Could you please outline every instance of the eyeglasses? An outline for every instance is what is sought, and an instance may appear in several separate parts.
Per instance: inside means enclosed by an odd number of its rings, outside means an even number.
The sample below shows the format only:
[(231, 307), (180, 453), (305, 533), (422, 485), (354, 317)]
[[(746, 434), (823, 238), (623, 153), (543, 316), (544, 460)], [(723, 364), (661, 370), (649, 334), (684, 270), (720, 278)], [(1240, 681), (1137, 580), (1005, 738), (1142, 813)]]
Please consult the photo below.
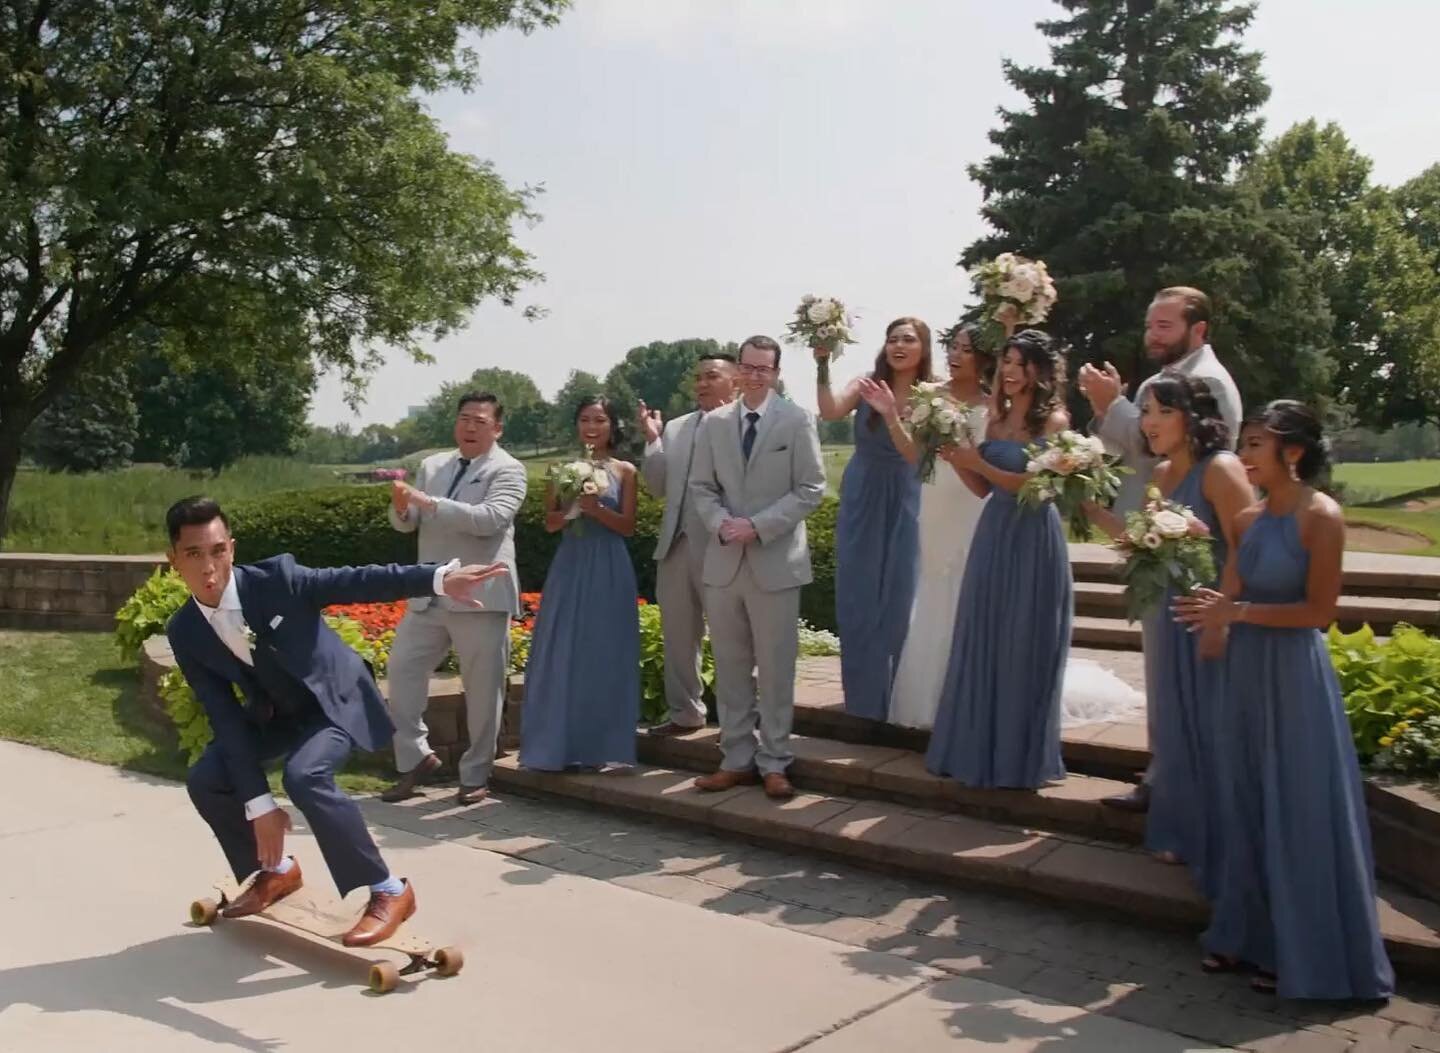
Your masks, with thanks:
[(776, 367), (747, 364), (742, 363), (738, 367), (738, 372), (744, 375), (750, 375), (754, 376), (765, 375), (774, 372)]

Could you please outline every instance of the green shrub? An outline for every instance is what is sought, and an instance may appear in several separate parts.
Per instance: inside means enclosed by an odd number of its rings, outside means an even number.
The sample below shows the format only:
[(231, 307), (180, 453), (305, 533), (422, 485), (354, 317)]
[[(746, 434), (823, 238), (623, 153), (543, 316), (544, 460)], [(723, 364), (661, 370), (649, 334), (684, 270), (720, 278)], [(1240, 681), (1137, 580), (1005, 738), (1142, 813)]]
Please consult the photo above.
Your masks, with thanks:
[[(416, 534), (402, 534), (391, 527), (386, 513), (390, 492), (387, 486), (346, 486), (277, 493), (241, 502), (228, 511), (237, 541), (237, 559), (249, 563), (288, 551), (302, 564), (314, 566), (338, 566), (374, 563), (413, 563), (416, 559)], [(837, 503), (828, 498), (807, 523), (815, 581), (802, 592), (802, 617), (813, 627), (834, 631), (834, 532)], [(529, 491), (516, 520), (517, 567), (522, 591), (543, 592), (545, 575), (563, 536), (545, 531), (544, 484), (532, 479)], [(636, 571), (639, 596), (654, 601), (656, 565), (652, 558), (664, 505), (642, 489), (638, 497), (636, 531), (625, 543)]]
[(157, 569), (147, 581), (139, 587), (117, 612), (115, 639), (123, 661), (130, 662), (138, 661), (143, 643), (149, 637), (163, 633), (169, 619), (189, 599), (189, 592), (182, 579), (171, 568)]
[[(666, 719), (668, 708), (665, 697), (663, 632), (660, 608), (652, 603), (639, 607), (641, 694), (640, 718), (645, 723), (656, 723)], [(713, 691), (715, 676), (715, 664), (708, 633), (702, 644), (701, 682), (707, 702), (713, 702)]]
[[(1398, 726), (1440, 715), (1440, 641), (1409, 625), (1397, 624), (1388, 642), (1380, 642), (1367, 624), (1357, 632), (1346, 634), (1332, 626), (1326, 639), (1342, 692), (1357, 751), (1363, 759), (1386, 763), (1382, 756), (1393, 744)], [(1440, 762), (1440, 754), (1431, 763)]]

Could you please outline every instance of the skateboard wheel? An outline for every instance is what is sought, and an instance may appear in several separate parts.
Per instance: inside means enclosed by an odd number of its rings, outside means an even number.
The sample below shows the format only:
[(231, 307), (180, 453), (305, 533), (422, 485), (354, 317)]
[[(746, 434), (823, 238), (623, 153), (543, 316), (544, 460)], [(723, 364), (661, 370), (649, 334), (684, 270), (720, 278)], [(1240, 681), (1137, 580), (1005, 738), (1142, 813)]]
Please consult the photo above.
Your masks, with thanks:
[(376, 994), (383, 994), (394, 990), (398, 985), (400, 977), (399, 971), (393, 963), (387, 962), (376, 962), (371, 965), (369, 975), (369, 989)]
[(190, 917), (193, 924), (199, 926), (209, 926), (214, 924), (219, 914), (218, 904), (212, 899), (207, 898), (193, 901), (190, 908)]
[(434, 956), (434, 962), (436, 973), (441, 976), (447, 977), (457, 975), (464, 966), (464, 956), (461, 950), (455, 947), (446, 947), (438, 950)]

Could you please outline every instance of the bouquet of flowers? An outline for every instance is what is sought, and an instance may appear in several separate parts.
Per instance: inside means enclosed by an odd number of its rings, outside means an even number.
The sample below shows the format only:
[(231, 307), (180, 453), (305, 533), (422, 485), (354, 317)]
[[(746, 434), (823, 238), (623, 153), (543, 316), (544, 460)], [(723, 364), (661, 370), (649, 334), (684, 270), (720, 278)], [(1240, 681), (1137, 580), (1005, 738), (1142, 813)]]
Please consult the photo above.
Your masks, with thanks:
[(852, 333), (853, 320), (839, 300), (829, 297), (818, 297), (806, 294), (796, 309), (794, 318), (786, 326), (786, 343), (823, 349), (829, 352), (832, 359), (838, 358), (843, 345), (856, 343)]
[(1186, 594), (1215, 580), (1216, 570), (1208, 528), (1195, 517), (1191, 509), (1165, 500), (1156, 487), (1150, 487), (1142, 510), (1127, 514), (1125, 531), (1112, 545), (1126, 559), (1120, 575), (1124, 583), (1128, 620), (1137, 622), (1162, 601), (1168, 587)]
[[(567, 506), (566, 520), (576, 520), (581, 515), (577, 502), (583, 496), (598, 496), (608, 490), (610, 483), (609, 474), (603, 466), (595, 461), (593, 447), (586, 445), (584, 459), (551, 466), (548, 471), (549, 480), (556, 498), (562, 505)], [(581, 533), (584, 525), (576, 522), (575, 533)]]
[(914, 383), (909, 399), (907, 410), (912, 439), (923, 448), (919, 465), (922, 481), (927, 482), (933, 480), (938, 450), (947, 444), (974, 445), (976, 439), (970, 414), (952, 399), (943, 383)]
[(1020, 503), (1034, 509), (1053, 502), (1060, 514), (1068, 520), (1072, 533), (1081, 538), (1088, 536), (1089, 524), (1082, 507), (1085, 502), (1111, 504), (1119, 491), (1120, 473), (1130, 471), (1117, 466), (1118, 458), (1107, 455), (1102, 439), (1067, 430), (1054, 435), (1046, 444), (1031, 444), (1025, 449), (1029, 459), (1026, 470), (1031, 476), (1016, 495)]
[(990, 262), (981, 265), (971, 272), (972, 281), (983, 301), (981, 309), (981, 343), (984, 350), (995, 351), (1000, 347), (1004, 338), (1006, 319), (1020, 326), (1037, 325), (1045, 320), (1058, 298), (1054, 282), (1043, 261), (1033, 261), (1012, 253), (1003, 253)]

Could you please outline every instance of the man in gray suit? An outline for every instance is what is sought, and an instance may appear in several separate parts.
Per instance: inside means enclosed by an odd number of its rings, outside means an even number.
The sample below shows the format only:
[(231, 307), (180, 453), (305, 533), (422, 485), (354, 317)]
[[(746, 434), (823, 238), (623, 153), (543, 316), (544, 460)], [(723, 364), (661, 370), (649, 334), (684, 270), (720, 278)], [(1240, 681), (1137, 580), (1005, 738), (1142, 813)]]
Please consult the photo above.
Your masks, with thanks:
[(452, 647), (458, 656), (465, 695), (469, 746), (459, 762), (459, 803), (467, 805), (483, 800), (494, 761), (508, 675), (510, 618), (519, 612), (513, 523), (527, 492), (526, 468), (497, 444), (503, 430), (503, 408), (494, 394), (466, 393), (460, 397), (454, 435), (458, 449), (433, 455), (421, 464), (414, 487), (396, 481), (389, 516), (393, 528), (403, 532), (419, 531), (420, 558), (426, 562), (503, 563), (510, 573), (489, 579), (475, 595), (484, 608), (468, 608), (445, 598), (410, 599), (407, 614), (398, 627), (388, 663), (389, 703), (396, 730), (394, 748), (400, 780), (380, 796), (387, 801), (403, 800), (439, 771), (442, 762), (430, 749), (424, 717), (430, 677)]
[(687, 494), (694, 457), (697, 433), (706, 414), (735, 400), (736, 358), (728, 353), (704, 353), (696, 364), (694, 382), (697, 410), (677, 417), (662, 427), (659, 411), (649, 411), (642, 400), (639, 408), (641, 428), (647, 442), (640, 472), (649, 490), (666, 501), (654, 557), (658, 564), (656, 594), (662, 617), (667, 718), (649, 729), (649, 734), (663, 736), (681, 735), (705, 725), (706, 714), (701, 677), (702, 648), (705, 629), (703, 602), (703, 569), (707, 532)]
[[(1232, 447), (1238, 439), (1242, 409), (1238, 388), (1208, 343), (1211, 303), (1206, 293), (1192, 287), (1170, 287), (1157, 293), (1147, 312), (1145, 334), (1146, 355), (1155, 366), (1204, 380), (1213, 394), (1230, 433)], [(1139, 424), (1151, 376), (1138, 386), (1133, 401), (1123, 398), (1124, 385), (1116, 368), (1107, 362), (1102, 370), (1088, 364), (1080, 369), (1077, 385), (1090, 402), (1095, 418), (1093, 429), (1132, 472), (1122, 477), (1122, 486), (1115, 503), (1115, 511), (1122, 515), (1140, 508), (1158, 459), (1152, 456)], [(1155, 769), (1153, 760), (1143, 782), (1127, 793), (1103, 799), (1105, 804), (1122, 810), (1142, 812), (1148, 809), (1151, 782)], [(1154, 648), (1145, 647), (1148, 677)]]
[(703, 567), (704, 605), (717, 667), (717, 694), (723, 756), (719, 771), (695, 780), (699, 790), (718, 791), (763, 780), (766, 794), (780, 800), (795, 793), (785, 773), (793, 757), (790, 748), (801, 587), (813, 580), (804, 519), (818, 507), (825, 493), (825, 475), (816, 425), (810, 413), (775, 394), (782, 350), (770, 337), (758, 336), (746, 340), (738, 353), (741, 400), (707, 414), (699, 432), (688, 493), (708, 536)]

